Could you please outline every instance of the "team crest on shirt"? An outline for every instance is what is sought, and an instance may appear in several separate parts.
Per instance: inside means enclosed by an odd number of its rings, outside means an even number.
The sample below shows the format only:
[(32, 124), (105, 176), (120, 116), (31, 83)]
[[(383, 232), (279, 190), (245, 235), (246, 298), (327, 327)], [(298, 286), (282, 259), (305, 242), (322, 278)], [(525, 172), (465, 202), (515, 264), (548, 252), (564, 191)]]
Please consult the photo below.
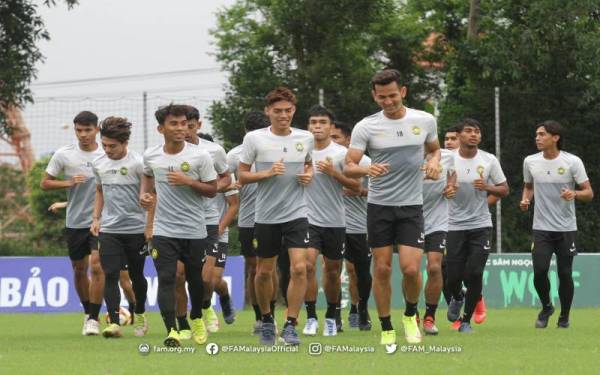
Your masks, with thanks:
[(157, 259), (159, 254), (157, 249), (155, 248), (154, 247), (151, 251), (151, 256), (153, 259)]
[(566, 171), (566, 169), (562, 167), (559, 167), (558, 170), (557, 169), (559, 175), (563, 175)]
[(476, 169), (478, 174), (481, 175), (483, 174), (485, 169), (484, 170), (484, 166), (480, 165), (476, 167), (478, 168)]
[(295, 147), (298, 152), (302, 152), (304, 150), (304, 146), (302, 142), (297, 142), (299, 143), (296, 143)]
[(421, 134), (421, 130), (418, 126), (414, 126), (412, 129), (412, 133), (415, 135), (419, 135)]
[(120, 168), (120, 174), (124, 176), (128, 174), (128, 168), (124, 166)]
[(190, 164), (187, 162), (183, 162), (180, 166), (181, 171), (186, 172), (188, 172), (190, 169)]

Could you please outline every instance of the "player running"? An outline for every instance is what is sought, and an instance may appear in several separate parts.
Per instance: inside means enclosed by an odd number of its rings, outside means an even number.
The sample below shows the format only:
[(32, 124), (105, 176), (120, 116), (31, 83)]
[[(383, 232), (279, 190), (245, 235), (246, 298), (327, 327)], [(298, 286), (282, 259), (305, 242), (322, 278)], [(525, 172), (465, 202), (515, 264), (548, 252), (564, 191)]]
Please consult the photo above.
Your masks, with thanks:
[[(454, 322), (460, 318), (461, 322), (459, 332), (472, 333), (470, 322), (476, 305), (481, 296), (484, 270), (491, 247), (492, 221), (488, 206), (487, 194), (491, 194), (501, 198), (508, 195), (509, 188), (500, 164), (494, 155), (478, 149), (481, 138), (481, 127), (478, 121), (471, 119), (462, 119), (458, 125), (459, 148), (455, 155), (455, 166), (458, 189), (454, 198), (450, 201), (447, 243), (447, 282), (452, 295), (447, 314), (448, 321)], [(468, 287), (464, 299), (461, 291), (463, 280)], [(459, 316), (464, 302), (465, 307), (462, 317)]]
[[(350, 147), (346, 159), (345, 174), (350, 177), (370, 176), (367, 221), (369, 243), (372, 249), (374, 261), (374, 273), (373, 290), (382, 329), (380, 344), (395, 344), (396, 335), (391, 322), (390, 310), (391, 298), (391, 264), (393, 247), (398, 246), (400, 268), (403, 275), (403, 288), (406, 304), (403, 322), (406, 340), (410, 343), (421, 343), (421, 335), (416, 319), (417, 305), (421, 288), (420, 281), (420, 268), (424, 238), (422, 202), (423, 168), (427, 178), (435, 179), (439, 177), (440, 148), (438, 143), (436, 119), (430, 114), (406, 107), (402, 104), (408, 89), (402, 85), (400, 73), (396, 70), (388, 69), (376, 73), (371, 80), (373, 99), (383, 110), (364, 119), (353, 128)], [(372, 158), (372, 163), (368, 168), (358, 165), (366, 150)], [(423, 156), (426, 152), (430, 160), (423, 166)]]
[[(289, 89), (281, 87), (267, 93), (265, 111), (270, 120), (271, 127), (250, 132), (244, 137), (243, 148), (238, 169), (241, 184), (257, 183), (257, 196), (255, 206), (255, 226), (258, 243), (257, 254), (258, 258), (255, 285), (256, 295), (262, 315), (262, 331), (259, 343), (272, 346), (275, 342), (275, 326), (270, 304), (273, 294), (272, 274), (275, 270), (277, 257), (281, 251), (282, 245), (289, 254), (291, 266), (291, 278), (288, 290), (288, 316), (281, 334), (282, 341), (289, 345), (298, 345), (300, 341), (294, 327), (306, 289), (306, 250), (309, 242), (307, 212), (304, 196), (304, 187), (312, 181), (311, 153), (313, 148), (313, 137), (311, 133), (291, 127), (291, 123), (296, 107), (296, 97)], [(250, 171), (254, 163), (256, 172)]]
[(559, 295), (561, 310), (557, 324), (558, 328), (569, 328), (569, 314), (574, 294), (574, 285), (572, 275), (573, 257), (577, 255), (576, 241), (577, 227), (575, 208), (575, 200), (582, 202), (590, 202), (593, 198), (593, 192), (581, 158), (562, 150), (564, 129), (558, 122), (550, 120), (537, 125), (535, 140), (539, 153), (526, 157), (523, 164), (524, 186), (520, 208), (526, 212), (535, 196), (535, 201), (533, 225), (533, 241), (532, 254), (534, 273), (534, 285), (541, 302), (542, 308), (535, 323), (535, 328), (547, 328), (549, 317), (555, 312), (550, 296), (550, 284), (548, 275), (552, 254), (556, 254), (557, 271), (559, 279)]
[(147, 281), (144, 276), (145, 254), (143, 250), (146, 240), (146, 215), (138, 201), (143, 168), (142, 157), (127, 147), (131, 132), (131, 123), (124, 118), (108, 117), (102, 123), (100, 129), (101, 141), (105, 154), (92, 161), (96, 183), (96, 192), (91, 229), (91, 233), (99, 238), (99, 248), (100, 258), (105, 277), (105, 288), (104, 293), (110, 324), (102, 331), (103, 337), (122, 337), (122, 332), (119, 321), (119, 313), (121, 297), (118, 285), (124, 256), (135, 296), (135, 321), (134, 335), (140, 337), (147, 333), (148, 325), (145, 313), (145, 305), (147, 293)]
[[(89, 232), (92, 222), (92, 213), (96, 187), (92, 167), (92, 161), (105, 153), (95, 139), (98, 132), (98, 118), (94, 113), (87, 111), (82, 111), (73, 119), (75, 132), (78, 143), (62, 147), (55, 152), (50, 160), (40, 185), (43, 190), (67, 189), (66, 235), (68, 250), (74, 273), (74, 284), (84, 310), (85, 317), (82, 331), (82, 335), (96, 335), (100, 334), (98, 319), (104, 291), (104, 277), (98, 252), (98, 239)], [(91, 269), (91, 281), (88, 277), (88, 265)], [(64, 172), (64, 180), (57, 179)]]
[(195, 145), (185, 142), (187, 132), (187, 106), (171, 104), (157, 109), (155, 116), (159, 124), (158, 129), (164, 138), (164, 145), (149, 148), (144, 154), (144, 173), (140, 198), (141, 205), (145, 208), (150, 207), (153, 201), (151, 191), (156, 190), (156, 204), (151, 253), (158, 274), (158, 303), (168, 335), (164, 342), (165, 346), (180, 346), (180, 338), (176, 326), (175, 295), (175, 279), (178, 259), (184, 263), (191, 304), (192, 339), (200, 345), (207, 341), (207, 332), (202, 316), (203, 287), (202, 278), (202, 263), (207, 243), (204, 197), (215, 197), (217, 189), (217, 175), (209, 153)]

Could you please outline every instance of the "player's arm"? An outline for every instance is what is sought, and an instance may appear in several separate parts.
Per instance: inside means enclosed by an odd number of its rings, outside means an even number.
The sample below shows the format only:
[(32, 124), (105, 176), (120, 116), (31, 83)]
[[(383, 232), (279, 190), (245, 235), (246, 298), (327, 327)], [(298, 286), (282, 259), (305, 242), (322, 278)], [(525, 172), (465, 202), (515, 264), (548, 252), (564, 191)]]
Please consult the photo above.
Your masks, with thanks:
[(68, 203), (69, 202), (66, 201), (62, 202), (55, 202), (50, 205), (48, 209), (48, 211), (50, 211), (54, 213), (58, 213), (59, 210), (67, 207)]
[(523, 188), (522, 197), (519, 205), (521, 210), (523, 211), (527, 211), (534, 196), (534, 192), (533, 183), (525, 183)]
[[(360, 161), (364, 155), (364, 151), (359, 149), (349, 148), (346, 154), (345, 159), (345, 163), (343, 173), (346, 177), (351, 178), (361, 178), (368, 175), (371, 176), (371, 166), (360, 166)], [(374, 166), (372, 171), (380, 175), (388, 172), (387, 165), (377, 164), (370, 164)]]
[(104, 203), (102, 184), (97, 184), (96, 187), (95, 199), (94, 204), (92, 218), (92, 224), (90, 228), (90, 232), (95, 236), (99, 236), (100, 225), (100, 221)]
[(426, 175), (425, 178), (435, 180), (439, 179), (441, 155), (441, 151), (438, 138), (430, 142), (426, 142), (425, 145), (426, 159), (427, 161), (423, 167)]
[(447, 180), (446, 185), (444, 189), (443, 194), (447, 199), (451, 199), (455, 197), (458, 190), (457, 175), (455, 172), (451, 173), (447, 171)]
[(231, 174), (228, 170), (223, 173), (218, 174), (217, 185), (217, 192), (224, 192), (228, 190), (232, 182)]
[(299, 183), (305, 186), (309, 184), (312, 180), (314, 172), (312, 162), (308, 161), (307, 160), (304, 164), (304, 172), (296, 175)]
[(569, 201), (574, 199), (583, 202), (588, 202), (592, 201), (593, 197), (593, 191), (589, 180), (588, 180), (578, 185), (578, 190), (563, 189), (560, 196), (564, 199)]
[(145, 224), (144, 234), (146, 241), (148, 241), (152, 238), (153, 232), (153, 226), (156, 204), (156, 198), (154, 194), (150, 194), (152, 195), (152, 201), (149, 206), (147, 210), (146, 225)]
[(326, 160), (317, 162), (317, 170), (322, 173), (329, 175), (341, 184), (342, 184), (344, 188), (359, 192), (361, 188), (361, 182), (360, 178), (350, 178), (344, 175), (344, 173), (335, 167), (332, 160)]
[(238, 212), (239, 206), (239, 194), (236, 193), (225, 197), (228, 207), (225, 213), (219, 223), (219, 236), (221, 236), (225, 231), (233, 222)]
[(154, 184), (155, 182), (154, 177), (143, 174), (141, 178), (140, 195), (139, 199), (141, 207), (147, 210), (156, 203), (155, 202), (154, 195), (155, 191)]
[(487, 199), (488, 208), (494, 206), (499, 200), (500, 202), (500, 198), (494, 195), (488, 194)]
[(241, 185), (256, 183), (262, 180), (270, 178), (274, 176), (281, 175), (285, 174), (285, 165), (282, 159), (274, 163), (273, 163), (270, 169), (261, 171), (251, 172), (251, 165), (239, 162), (238, 169), (239, 181)]
[(74, 176), (68, 180), (59, 180), (55, 177), (45, 172), (45, 173), (40, 184), (41, 190), (53, 190), (70, 188), (78, 184), (85, 182), (86, 178), (84, 175), (79, 174)]
[(217, 192), (217, 179), (205, 182), (203, 181), (193, 179), (192, 177), (178, 171), (173, 171), (168, 173), (167, 174), (167, 180), (170, 185), (175, 186), (188, 186), (197, 193), (203, 196), (211, 198), (215, 197)]
[(506, 181), (495, 185), (491, 184), (486, 184), (483, 179), (479, 179), (474, 182), (475, 188), (479, 190), (485, 191), (489, 194), (494, 195), (500, 198), (506, 197), (509, 193), (509, 189), (508, 185)]

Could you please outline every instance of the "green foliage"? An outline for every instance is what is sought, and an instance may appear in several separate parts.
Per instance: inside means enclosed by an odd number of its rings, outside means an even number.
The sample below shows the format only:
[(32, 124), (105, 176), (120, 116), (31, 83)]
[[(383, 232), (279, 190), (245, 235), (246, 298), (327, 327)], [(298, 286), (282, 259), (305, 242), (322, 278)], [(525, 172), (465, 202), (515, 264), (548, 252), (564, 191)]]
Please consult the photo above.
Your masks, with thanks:
[(56, 214), (47, 210), (52, 203), (59, 202), (63, 202), (67, 200), (65, 189), (44, 191), (39, 186), (50, 158), (46, 157), (36, 162), (29, 173), (27, 180), (27, 187), (30, 192), (29, 199), (32, 215), (34, 218), (34, 226), (29, 236), (31, 240), (44, 246), (51, 244), (62, 246), (63, 242), (63, 230), (65, 222), (65, 211), (63, 210)]
[(415, 62), (415, 49), (420, 46), (427, 33), (410, 22), (404, 22), (400, 19), (396, 2), (391, 0), (334, 0), (325, 2), (312, 0), (290, 2), (273, 0), (241, 0), (219, 12), (216, 29), (212, 31), (218, 50), (216, 56), (229, 75), (229, 84), (224, 101), (214, 102), (210, 109), (211, 120), (218, 136), (224, 140), (227, 148), (240, 143), (243, 137), (243, 114), (251, 110), (262, 109), (265, 94), (278, 85), (286, 85), (294, 90), (298, 98), (298, 110), (295, 117), (295, 126), (302, 127), (306, 124), (308, 108), (317, 103), (319, 90), (323, 88), (325, 105), (334, 111), (339, 119), (353, 123), (378, 109), (371, 99), (369, 81), (374, 72), (386, 66), (402, 69), (409, 88), (408, 104), (422, 107), (433, 89), (432, 80)]
[[(28, 102), (33, 101), (29, 87), (31, 80), (35, 78), (37, 72), (35, 67), (38, 62), (43, 61), (43, 56), (36, 43), (44, 40), (49, 40), (50, 36), (41, 18), (38, 14), (38, 6), (31, 0), (2, 0), (0, 4), (0, 52), (0, 98), (0, 102), (11, 103), (21, 106)], [(4, 117), (0, 112), (0, 134), (8, 131), (5, 127)], [(63, 0), (70, 8), (76, 4), (78, 0)], [(55, 0), (45, 0), (43, 5), (50, 6), (57, 5)]]
[[(25, 179), (21, 171), (16, 169), (9, 165), (0, 165), (0, 223), (2, 226), (2, 230), (0, 230), (0, 237), (4, 241), (7, 234), (17, 234), (23, 231), (28, 225), (27, 221), (23, 219), (24, 215), (20, 215), (20, 211), (24, 209), (27, 203), (26, 191), (22, 188), (25, 184)], [(10, 220), (12, 224), (7, 224)]]

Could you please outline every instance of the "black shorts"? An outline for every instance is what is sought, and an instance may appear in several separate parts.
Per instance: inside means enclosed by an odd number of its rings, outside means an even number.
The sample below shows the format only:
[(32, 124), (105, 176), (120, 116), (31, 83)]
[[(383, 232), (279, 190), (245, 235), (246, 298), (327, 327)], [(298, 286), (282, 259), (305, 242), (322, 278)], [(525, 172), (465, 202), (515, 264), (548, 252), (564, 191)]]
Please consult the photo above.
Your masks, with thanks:
[(255, 227), (239, 227), (238, 230), (239, 237), (239, 241), (241, 246), (241, 254), (245, 257), (256, 257), (256, 249), (257, 245), (255, 237)]
[(345, 228), (341, 227), (321, 227), (309, 224), (309, 242), (308, 247), (319, 250), (324, 257), (333, 260), (341, 260), (345, 251)]
[(267, 224), (255, 223), (255, 233), (258, 243), (257, 252), (257, 256), (263, 258), (271, 258), (277, 256), (283, 251), (293, 248), (308, 248), (309, 244), (309, 227), (307, 218), (299, 218), (291, 221), (279, 224)]
[(67, 228), (63, 229), (66, 236), (69, 258), (73, 261), (81, 260), (90, 254), (92, 250), (98, 250), (98, 237), (92, 235), (89, 228)]
[(446, 250), (446, 244), (447, 232), (441, 231), (436, 231), (438, 232), (433, 232), (425, 236), (425, 242), (424, 249), (425, 253), (430, 252), (438, 252), (444, 254)]
[(216, 259), (215, 267), (224, 268), (225, 268), (228, 252), (228, 243), (222, 242), (218, 242), (218, 255)]
[(354, 264), (368, 262), (370, 262), (372, 254), (370, 249), (368, 245), (367, 236), (366, 234), (349, 234), (347, 233), (345, 237), (345, 247), (344, 258), (348, 261)]
[(218, 257), (218, 244), (219, 236), (218, 229), (219, 229), (218, 225), (206, 225), (207, 236), (205, 239), (206, 244), (205, 253), (206, 256)]
[(193, 272), (202, 272), (202, 266), (207, 243), (206, 239), (184, 239), (161, 236), (153, 236), (150, 246), (150, 254), (154, 262), (156, 268), (158, 273), (159, 268), (164, 269), (175, 277), (178, 260), (184, 263), (185, 267), (191, 266), (196, 268)]
[(372, 249), (394, 245), (403, 245), (422, 249), (424, 245), (424, 222), (422, 209), (422, 205), (416, 205), (399, 207), (393, 206), (386, 206), (368, 203), (367, 212), (367, 224), (369, 245)]
[(99, 251), (101, 256), (120, 256), (120, 270), (127, 270), (128, 260), (135, 258), (140, 259), (145, 257), (146, 255), (143, 251), (145, 243), (145, 237), (143, 233), (137, 234), (127, 234), (105, 233), (101, 232), (98, 237), (99, 241)]
[(447, 235), (446, 250), (446, 262), (450, 263), (452, 262), (465, 263), (470, 256), (475, 254), (488, 256), (491, 251), (491, 242), (492, 228), (488, 227), (489, 228), (481, 228), (470, 230), (466, 230), (448, 231)]
[(576, 256), (577, 254), (576, 241), (577, 231), (557, 232), (549, 231), (533, 230), (533, 244), (532, 253), (542, 253), (551, 255), (553, 253), (559, 256)]

